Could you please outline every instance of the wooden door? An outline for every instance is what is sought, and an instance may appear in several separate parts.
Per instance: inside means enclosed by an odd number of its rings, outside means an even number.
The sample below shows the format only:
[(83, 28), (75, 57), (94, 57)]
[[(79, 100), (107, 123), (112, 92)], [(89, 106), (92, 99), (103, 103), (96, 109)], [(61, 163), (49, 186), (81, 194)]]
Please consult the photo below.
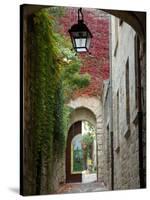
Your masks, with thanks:
[(72, 168), (71, 163), (71, 143), (74, 137), (78, 135), (79, 134), (81, 134), (81, 127), (82, 123), (83, 122), (79, 121), (75, 123), (70, 127), (68, 134), (67, 142), (66, 153), (66, 181), (67, 183), (72, 182), (81, 182), (82, 180), (82, 175), (81, 171), (80, 173), (72, 173), (71, 166)]

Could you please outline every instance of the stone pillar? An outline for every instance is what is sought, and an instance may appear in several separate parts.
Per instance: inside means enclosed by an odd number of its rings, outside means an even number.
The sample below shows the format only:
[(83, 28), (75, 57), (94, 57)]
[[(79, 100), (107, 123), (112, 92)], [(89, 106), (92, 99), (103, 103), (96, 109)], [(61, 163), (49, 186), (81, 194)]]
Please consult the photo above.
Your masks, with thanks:
[(105, 159), (104, 155), (105, 157), (104, 147), (105, 143), (103, 142), (105, 142), (104, 137), (103, 122), (102, 115), (100, 115), (97, 119), (96, 131), (97, 143), (97, 167), (98, 181), (106, 182), (105, 181), (105, 166), (104, 157)]

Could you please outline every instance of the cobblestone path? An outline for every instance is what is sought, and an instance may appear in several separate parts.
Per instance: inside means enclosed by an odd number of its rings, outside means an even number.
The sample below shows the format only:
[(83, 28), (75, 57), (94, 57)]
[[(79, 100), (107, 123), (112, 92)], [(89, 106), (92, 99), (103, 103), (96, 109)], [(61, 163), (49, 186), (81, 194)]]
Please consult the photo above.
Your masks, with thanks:
[(105, 185), (99, 182), (93, 182), (91, 183), (68, 183), (61, 186), (57, 193), (58, 194), (74, 193), (78, 193), (93, 192), (105, 191), (108, 189), (104, 186)]

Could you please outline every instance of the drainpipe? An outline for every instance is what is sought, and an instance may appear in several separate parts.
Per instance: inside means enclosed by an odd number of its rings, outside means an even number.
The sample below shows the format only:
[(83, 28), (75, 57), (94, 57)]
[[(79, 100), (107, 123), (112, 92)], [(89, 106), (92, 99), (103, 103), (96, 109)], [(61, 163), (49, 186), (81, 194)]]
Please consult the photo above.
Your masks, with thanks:
[(113, 131), (113, 99), (112, 84), (112, 37), (111, 32), (112, 34), (111, 25), (111, 18), (110, 16), (109, 29), (109, 55), (110, 75), (109, 87), (110, 93), (110, 100), (109, 98), (110, 104), (110, 135), (111, 139), (110, 137), (111, 141), (111, 189), (114, 190), (114, 150), (113, 152), (114, 148), (113, 141), (114, 136)]

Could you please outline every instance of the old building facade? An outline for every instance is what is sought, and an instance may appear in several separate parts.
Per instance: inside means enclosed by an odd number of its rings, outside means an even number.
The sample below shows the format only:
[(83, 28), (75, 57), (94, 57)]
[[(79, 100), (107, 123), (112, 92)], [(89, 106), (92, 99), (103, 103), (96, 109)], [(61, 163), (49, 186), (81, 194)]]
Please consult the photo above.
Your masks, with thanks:
[[(141, 68), (141, 72), (144, 72), (145, 66), (140, 64), (140, 43), (139, 38), (137, 34), (130, 25), (124, 22), (120, 19), (113, 16), (111, 18), (111, 38), (110, 55), (112, 63), (110, 67), (111, 68), (110, 79), (104, 83), (103, 97), (104, 121), (104, 126), (106, 138), (105, 149), (105, 158), (107, 161), (107, 166), (108, 186), (114, 189), (129, 189), (140, 188), (142, 184), (144, 185), (145, 180), (142, 180), (141, 173), (142, 169), (144, 172), (145, 160), (143, 154), (143, 150), (145, 147), (145, 142), (143, 138), (145, 138), (145, 132), (141, 129), (141, 125), (142, 121), (139, 121), (140, 115), (144, 116), (144, 113), (141, 114), (141, 103), (140, 98), (143, 96), (144, 99), (144, 93), (140, 93), (139, 84), (141, 81), (145, 82), (145, 77), (139, 77), (139, 68)], [(143, 179), (145, 175), (143, 173)], [(144, 111), (144, 105), (143, 108)]]

